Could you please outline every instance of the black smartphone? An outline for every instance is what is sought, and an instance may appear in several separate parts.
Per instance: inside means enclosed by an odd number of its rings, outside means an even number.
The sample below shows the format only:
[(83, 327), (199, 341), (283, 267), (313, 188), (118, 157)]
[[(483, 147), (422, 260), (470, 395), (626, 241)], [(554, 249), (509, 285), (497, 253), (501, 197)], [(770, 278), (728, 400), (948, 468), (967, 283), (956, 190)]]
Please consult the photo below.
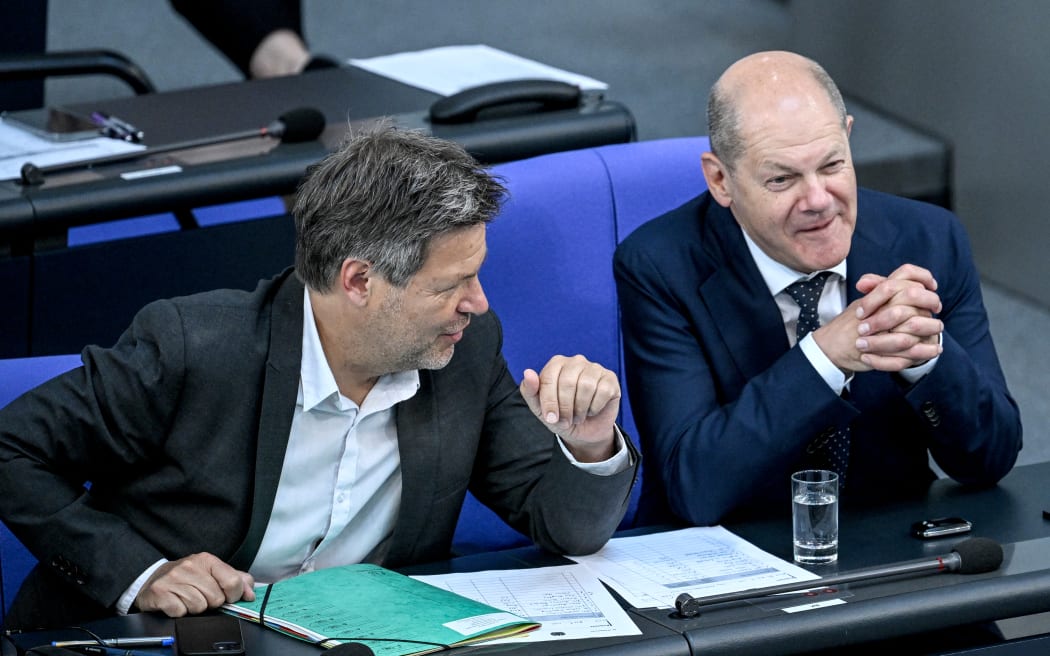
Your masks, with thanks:
[(177, 652), (181, 656), (231, 656), (245, 653), (239, 620), (229, 615), (206, 615), (175, 618), (175, 639)]
[(972, 523), (964, 518), (958, 517), (946, 517), (924, 520), (913, 524), (911, 530), (913, 536), (923, 539), (929, 539), (965, 533), (969, 532), (972, 528)]
[(58, 107), (49, 107), (36, 109), (4, 112), (2, 116), (5, 123), (22, 129), (52, 141), (69, 141), (96, 137), (100, 136), (100, 127), (89, 117)]

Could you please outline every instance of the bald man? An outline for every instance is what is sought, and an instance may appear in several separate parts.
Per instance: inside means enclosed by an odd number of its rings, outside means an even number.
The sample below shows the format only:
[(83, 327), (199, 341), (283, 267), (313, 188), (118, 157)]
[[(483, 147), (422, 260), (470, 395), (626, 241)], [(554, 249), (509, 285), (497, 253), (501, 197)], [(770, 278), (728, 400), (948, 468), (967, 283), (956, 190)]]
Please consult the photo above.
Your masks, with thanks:
[[(631, 233), (615, 254), (615, 272), (622, 309), (628, 388), (647, 464), (642, 509), (648, 520), (667, 519), (666, 510), (694, 524), (709, 525), (758, 508), (787, 510), (790, 472), (809, 467), (836, 468), (842, 478), (844, 503), (876, 501), (923, 490), (934, 478), (929, 456), (950, 476), (966, 485), (994, 484), (1012, 468), (1021, 445), (1021, 422), (996, 356), (967, 237), (956, 217), (942, 208), (858, 188), (848, 141), (853, 122), (833, 81), (817, 63), (790, 52), (763, 52), (736, 61), (713, 86), (707, 107), (711, 148), (700, 160), (709, 191)], [(808, 282), (812, 290), (799, 296), (791, 284)]]

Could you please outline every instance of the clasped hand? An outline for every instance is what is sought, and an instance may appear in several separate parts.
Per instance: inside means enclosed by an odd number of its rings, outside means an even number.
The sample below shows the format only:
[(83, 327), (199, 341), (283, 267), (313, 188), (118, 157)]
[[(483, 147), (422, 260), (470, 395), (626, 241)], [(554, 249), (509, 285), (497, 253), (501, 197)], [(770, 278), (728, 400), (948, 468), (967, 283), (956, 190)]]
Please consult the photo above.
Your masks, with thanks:
[(814, 332), (814, 338), (823, 352), (844, 372), (858, 372), (872, 370), (895, 372), (927, 362), (941, 353), (940, 335), (944, 324), (934, 316), (942, 310), (936, 282), (931, 272), (915, 265), (904, 264), (888, 276), (865, 274), (857, 281), (857, 288), (864, 296), (850, 304), (843, 313)]
[(615, 440), (614, 423), (619, 410), (620, 385), (615, 373), (579, 355), (572, 357), (554, 356), (539, 373), (529, 368), (525, 371), (520, 387), (521, 393), (532, 412), (553, 432), (560, 437), (573, 456), (580, 462), (600, 462), (615, 454)]

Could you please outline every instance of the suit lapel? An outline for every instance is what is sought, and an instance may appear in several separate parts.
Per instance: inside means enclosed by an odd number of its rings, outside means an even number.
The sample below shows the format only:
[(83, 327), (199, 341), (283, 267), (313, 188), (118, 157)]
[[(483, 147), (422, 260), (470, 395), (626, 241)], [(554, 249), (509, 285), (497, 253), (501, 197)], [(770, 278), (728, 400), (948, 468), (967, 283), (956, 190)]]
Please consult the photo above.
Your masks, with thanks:
[(847, 304), (861, 296), (856, 289), (856, 281), (866, 273), (889, 275), (901, 262), (893, 251), (893, 246), (898, 237), (898, 228), (878, 211), (878, 204), (869, 196), (870, 192), (858, 190), (858, 215), (850, 252), (847, 258)]
[(395, 563), (413, 562), (416, 545), (422, 544), (421, 535), (424, 530), (433, 530), (429, 515), (430, 501), (436, 493), (437, 477), (435, 473), (438, 469), (435, 465), (440, 456), (442, 421), (437, 409), (438, 401), (435, 397), (433, 383), (433, 371), (419, 370), (420, 388), (416, 395), (396, 406), (396, 422), (402, 473), (402, 497), (395, 526), (384, 562)]
[(247, 533), (242, 543), (230, 560), (231, 565), (246, 571), (255, 558), (269, 520), (282, 469), (293, 416), (301, 369), (303, 313), (303, 286), (292, 273), (286, 272), (283, 280), (278, 283), (271, 306), (269, 348), (262, 395), (254, 477), (254, 492), (251, 507), (251, 518)]
[(767, 369), (789, 347), (779, 310), (751, 257), (741, 230), (729, 210), (709, 201), (706, 213), (704, 231), (705, 256), (716, 265), (715, 272), (700, 284), (698, 293), (743, 379), (751, 379)]

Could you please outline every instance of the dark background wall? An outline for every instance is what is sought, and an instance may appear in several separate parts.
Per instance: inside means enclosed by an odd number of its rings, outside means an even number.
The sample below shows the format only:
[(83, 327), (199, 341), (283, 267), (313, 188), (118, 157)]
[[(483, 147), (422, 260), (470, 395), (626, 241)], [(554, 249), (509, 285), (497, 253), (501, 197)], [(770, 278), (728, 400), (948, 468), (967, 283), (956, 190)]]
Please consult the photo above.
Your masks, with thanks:
[(991, 2), (972, 0), (883, 0), (877, 3), (864, 0), (793, 0), (786, 5), (793, 19), (792, 48), (821, 61), (842, 87), (909, 120), (949, 137), (955, 149), (954, 170), (955, 209), (968, 229), (983, 276), (1050, 308), (1050, 223), (1047, 219), (1046, 187), (1050, 176), (1050, 43), (1045, 32), (1050, 23), (1050, 3), (1039, 0), (1007, 0)]

